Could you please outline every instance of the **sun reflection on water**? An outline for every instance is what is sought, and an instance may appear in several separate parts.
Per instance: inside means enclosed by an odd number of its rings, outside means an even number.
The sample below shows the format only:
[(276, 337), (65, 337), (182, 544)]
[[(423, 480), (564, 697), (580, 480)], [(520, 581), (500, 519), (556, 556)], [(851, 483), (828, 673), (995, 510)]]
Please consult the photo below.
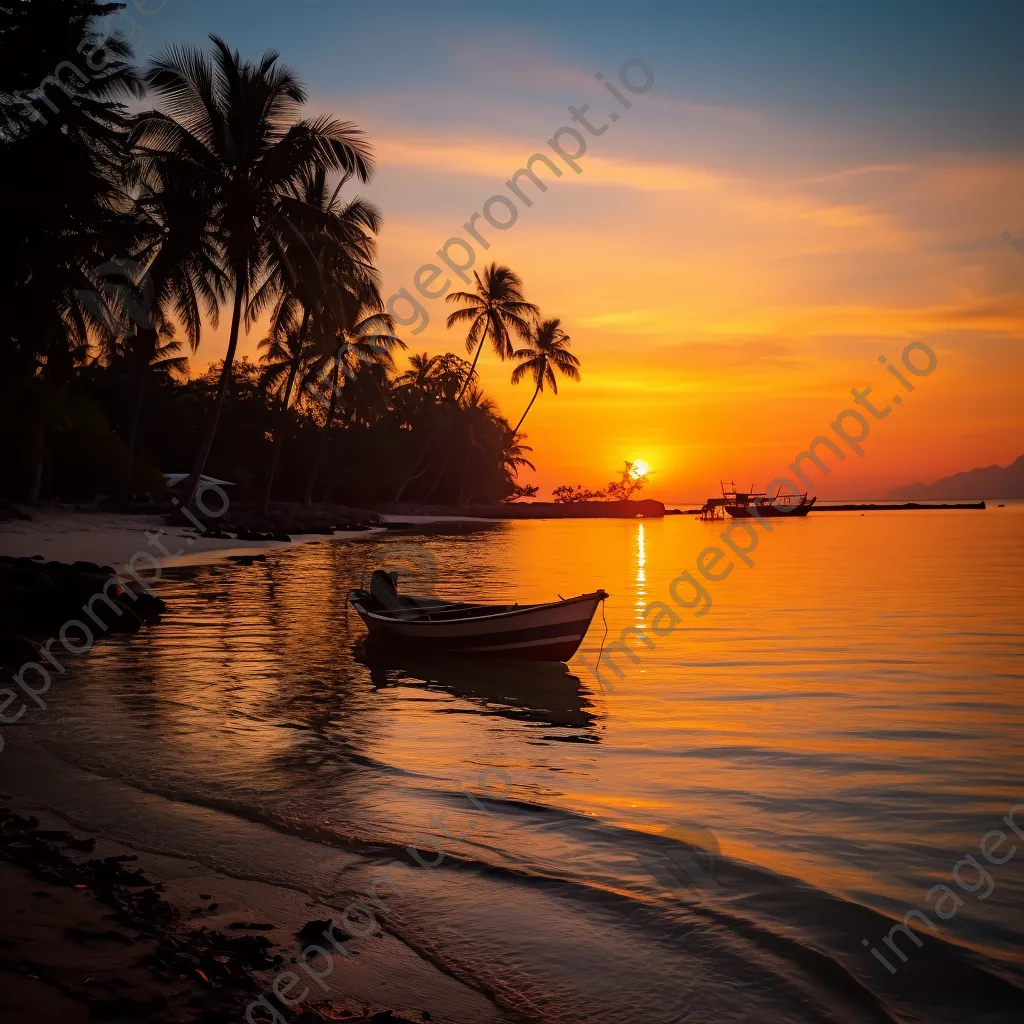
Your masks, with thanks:
[(646, 548), (644, 523), (638, 523), (637, 530), (637, 547), (636, 596), (637, 624), (643, 624), (643, 612), (647, 605), (646, 588)]

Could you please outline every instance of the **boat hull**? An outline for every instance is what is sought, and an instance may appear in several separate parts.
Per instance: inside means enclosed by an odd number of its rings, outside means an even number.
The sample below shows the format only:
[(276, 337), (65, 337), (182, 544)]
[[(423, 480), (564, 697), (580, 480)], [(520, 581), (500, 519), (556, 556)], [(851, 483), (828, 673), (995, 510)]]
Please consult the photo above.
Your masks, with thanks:
[(817, 500), (816, 496), (800, 504), (789, 507), (785, 506), (775, 506), (769, 501), (760, 502), (756, 505), (739, 505), (731, 504), (723, 506), (730, 517), (739, 519), (760, 518), (789, 518), (806, 516), (814, 505)]
[(566, 661), (573, 657), (583, 641), (598, 606), (606, 595), (598, 593), (543, 605), (534, 605), (470, 617), (430, 621), (420, 618), (412, 608), (406, 616), (393, 613), (376, 613), (357, 597), (352, 597), (352, 603), (366, 626), (372, 641), (411, 647), (426, 651), (552, 662)]

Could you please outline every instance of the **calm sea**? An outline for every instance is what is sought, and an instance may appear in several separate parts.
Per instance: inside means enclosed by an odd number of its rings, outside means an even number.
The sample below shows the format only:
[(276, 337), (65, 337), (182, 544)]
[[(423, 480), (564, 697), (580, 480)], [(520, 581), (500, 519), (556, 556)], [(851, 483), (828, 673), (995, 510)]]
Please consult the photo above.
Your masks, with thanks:
[[(724, 580), (706, 584), (712, 607), (703, 617), (670, 604), (669, 586), (725, 528), (693, 519), (507, 522), (463, 533), (386, 533), (277, 550), (249, 568), (223, 563), (170, 568), (159, 588), (171, 608), (163, 624), (128, 640), (105, 641), (54, 684), (50, 707), (4, 728), (3, 789), (63, 809), (117, 837), (315, 894), (344, 909), (412, 844), (428, 864), (397, 875), (402, 895), (384, 890), (382, 924), (426, 958), (528, 1020), (613, 1022), (732, 1021), (1019, 1021), (1024, 1018), (1024, 840), (1001, 820), (1024, 801), (1024, 505), (976, 511), (829, 513), (778, 524)], [(534, 602), (604, 588), (612, 595), (570, 668), (367, 659), (362, 624), (346, 605), (346, 592), (379, 565), (398, 568), (410, 590), (433, 570), (439, 595)], [(609, 652), (626, 626), (645, 625), (661, 600), (680, 617), (673, 632)], [(916, 907), (912, 933), (889, 931)]]

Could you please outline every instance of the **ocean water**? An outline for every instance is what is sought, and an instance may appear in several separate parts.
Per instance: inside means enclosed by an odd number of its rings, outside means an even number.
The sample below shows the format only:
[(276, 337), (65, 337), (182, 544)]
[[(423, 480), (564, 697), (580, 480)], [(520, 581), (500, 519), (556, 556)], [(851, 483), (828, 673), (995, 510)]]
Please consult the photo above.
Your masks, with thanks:
[[(677, 581), (675, 604), (670, 588), (727, 526), (693, 519), (505, 522), (466, 532), (391, 532), (271, 551), (265, 563), (170, 566), (157, 587), (171, 608), (162, 624), (132, 638), (104, 641), (54, 681), (47, 706), (4, 728), (0, 786), (14, 795), (44, 801), (123, 840), (187, 855), (238, 875), (273, 881), (329, 901), (362, 930), (369, 913), (421, 956), (491, 997), (512, 1018), (545, 1022), (804, 1021), (1019, 1021), (1024, 1019), (1024, 505), (983, 511), (823, 513), (757, 530), (757, 545), (703, 595)], [(345, 595), (378, 565), (397, 569), (407, 589), (484, 600), (547, 600), (604, 587), (612, 595), (568, 668), (369, 656)], [(913, 908), (912, 931), (890, 932)]]

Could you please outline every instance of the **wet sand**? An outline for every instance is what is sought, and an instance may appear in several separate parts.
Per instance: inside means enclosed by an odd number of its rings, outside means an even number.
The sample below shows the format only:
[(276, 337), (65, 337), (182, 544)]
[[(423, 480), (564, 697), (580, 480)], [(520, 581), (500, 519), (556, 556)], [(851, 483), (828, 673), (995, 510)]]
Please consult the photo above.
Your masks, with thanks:
[[(281, 1017), (253, 1009), (252, 1020), (321, 1020), (495, 1022), (507, 1021), (486, 998), (433, 967), (388, 933), (344, 940), (349, 956), (333, 955), (329, 965), (319, 956), (313, 972), (324, 980), (316, 984), (296, 964), (305, 943), (296, 936), (307, 921), (330, 919), (333, 912), (300, 893), (256, 881), (229, 877), (187, 859), (137, 852), (85, 832), (44, 811), (21, 808), (15, 813), (0, 809), (0, 898), (5, 910), (0, 922), (0, 1015), (9, 1020), (50, 1018), (71, 1024), (102, 1018), (129, 1021), (240, 1021), (261, 996), (272, 1004), (273, 980), (287, 970), (296, 971), (303, 982), (291, 989), (297, 995), (308, 989), (308, 998)], [(39, 826), (26, 832), (25, 821)], [(264, 970), (251, 965), (266, 960)], [(85, 865), (107, 864), (98, 870)]]

